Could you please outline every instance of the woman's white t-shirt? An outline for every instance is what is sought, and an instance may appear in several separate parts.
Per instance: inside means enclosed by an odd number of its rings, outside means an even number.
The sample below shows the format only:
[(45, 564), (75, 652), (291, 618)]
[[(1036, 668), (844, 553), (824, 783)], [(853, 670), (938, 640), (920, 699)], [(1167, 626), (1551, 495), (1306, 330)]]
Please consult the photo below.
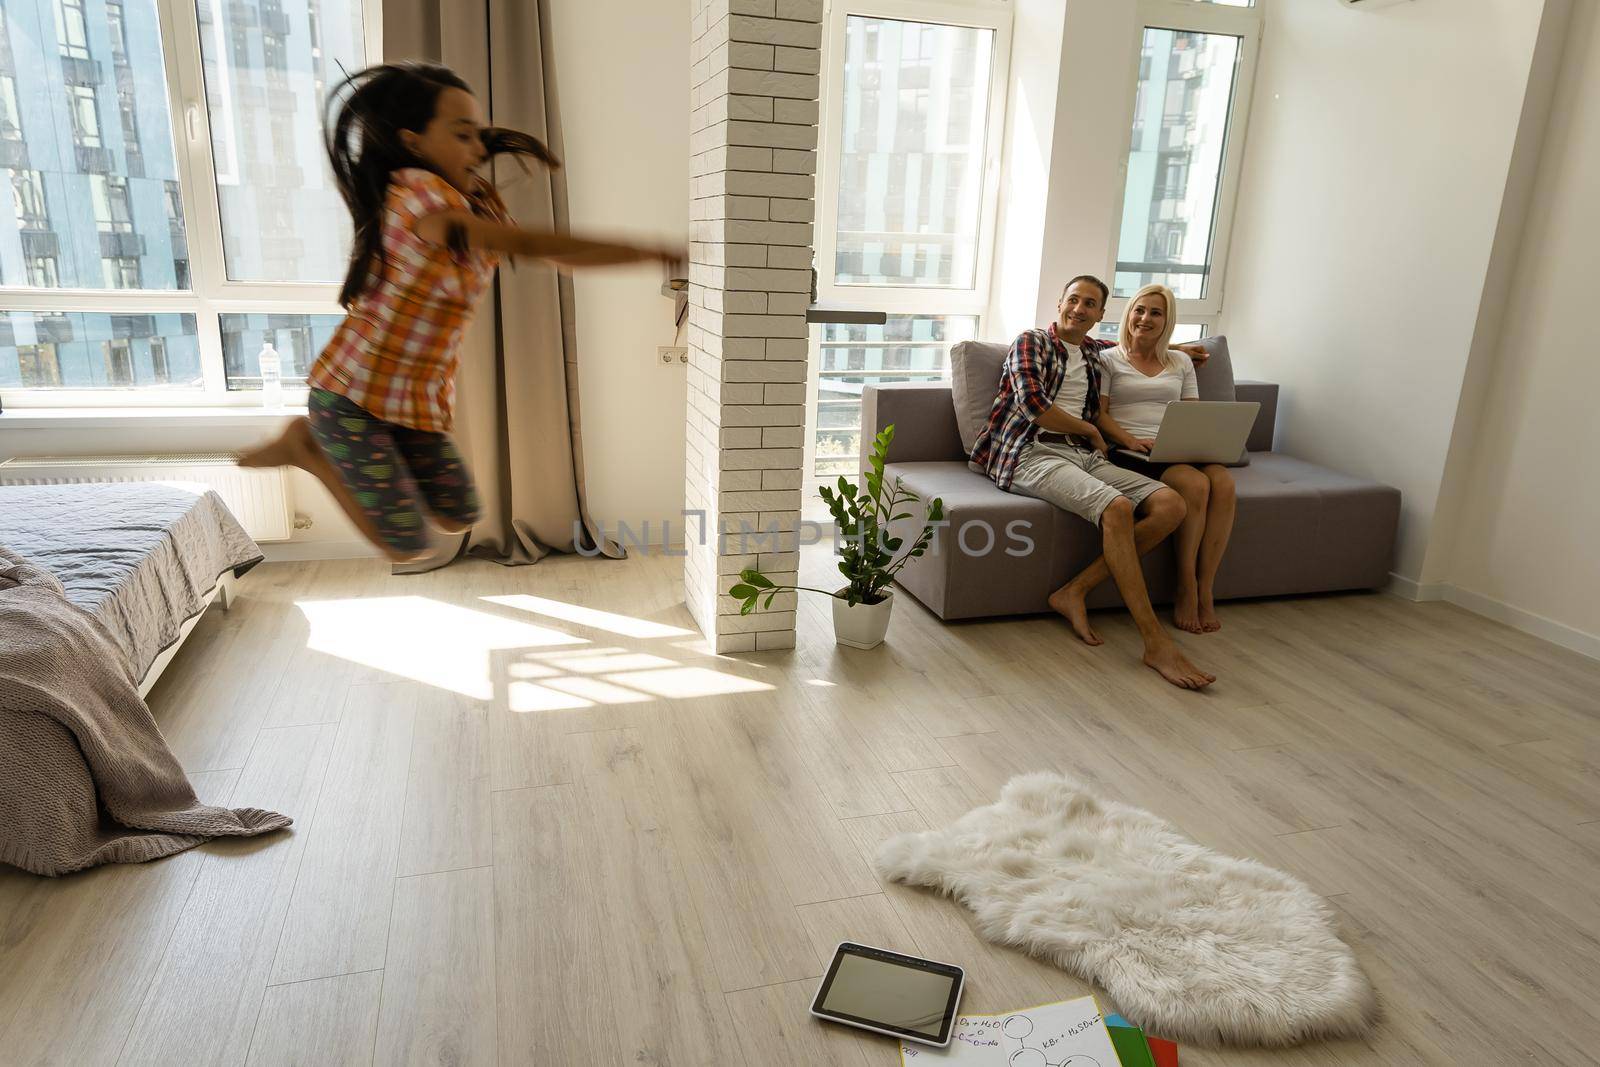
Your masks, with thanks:
[(1115, 421), (1133, 437), (1156, 438), (1167, 404), (1181, 400), (1199, 399), (1197, 379), (1192, 360), (1187, 354), (1176, 350), (1168, 351), (1170, 363), (1154, 376), (1148, 376), (1132, 365), (1122, 346), (1105, 350), (1101, 357), (1105, 371), (1102, 377), (1102, 403)]

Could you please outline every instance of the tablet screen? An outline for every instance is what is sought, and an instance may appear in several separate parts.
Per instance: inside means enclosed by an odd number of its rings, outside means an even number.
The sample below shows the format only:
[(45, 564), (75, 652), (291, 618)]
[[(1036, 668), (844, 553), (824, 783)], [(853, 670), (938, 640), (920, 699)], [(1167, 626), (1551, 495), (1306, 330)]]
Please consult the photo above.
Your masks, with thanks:
[(919, 1035), (937, 1041), (944, 1038), (953, 1017), (960, 973), (956, 968), (876, 950), (845, 946), (840, 951), (816, 1005), (817, 1011), (901, 1033)]

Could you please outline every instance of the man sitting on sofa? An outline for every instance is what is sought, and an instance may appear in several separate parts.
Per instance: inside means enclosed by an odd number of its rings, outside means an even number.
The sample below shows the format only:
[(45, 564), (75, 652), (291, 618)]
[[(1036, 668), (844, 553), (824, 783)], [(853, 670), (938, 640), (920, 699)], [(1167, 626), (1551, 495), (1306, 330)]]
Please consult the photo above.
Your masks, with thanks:
[(1158, 620), (1150, 602), (1139, 559), (1180, 525), (1187, 511), (1180, 495), (1162, 483), (1116, 466), (1106, 458), (1107, 444), (1093, 420), (1099, 415), (1101, 375), (1097, 353), (1111, 344), (1088, 336), (1104, 315), (1109, 291), (1105, 283), (1091, 276), (1078, 276), (1067, 284), (1058, 305), (1058, 320), (1044, 330), (1029, 330), (1015, 340), (1003, 364), (998, 392), (985, 428), (978, 434), (969, 463), (985, 472), (1001, 489), (1038, 498), (1081, 517), (1101, 528), (1103, 555), (1049, 597), (1050, 606), (1068, 620), (1076, 634), (1088, 645), (1104, 643), (1089, 624), (1086, 597), (1105, 578), (1112, 576), (1144, 640), (1143, 661), (1176, 687), (1199, 690), (1216, 679), (1190, 662)]

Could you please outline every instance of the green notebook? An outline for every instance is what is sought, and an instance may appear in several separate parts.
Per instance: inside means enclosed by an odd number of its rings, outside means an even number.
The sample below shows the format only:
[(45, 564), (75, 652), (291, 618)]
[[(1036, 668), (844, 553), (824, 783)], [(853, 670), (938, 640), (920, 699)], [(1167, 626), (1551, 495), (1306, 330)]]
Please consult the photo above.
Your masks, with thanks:
[(1130, 1025), (1119, 1025), (1108, 1022), (1107, 1029), (1122, 1067), (1157, 1067), (1141, 1030)]

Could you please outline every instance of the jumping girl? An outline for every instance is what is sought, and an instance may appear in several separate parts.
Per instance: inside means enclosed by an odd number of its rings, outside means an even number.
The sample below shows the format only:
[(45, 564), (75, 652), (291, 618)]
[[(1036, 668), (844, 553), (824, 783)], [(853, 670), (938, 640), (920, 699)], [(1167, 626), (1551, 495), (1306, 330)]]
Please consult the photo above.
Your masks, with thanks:
[(479, 518), (474, 483), (450, 437), (460, 341), (502, 255), (536, 258), (567, 268), (655, 261), (680, 263), (682, 250), (639, 247), (522, 228), (513, 223), (493, 185), (477, 171), (495, 154), (527, 155), (552, 168), (561, 166), (540, 141), (522, 132), (484, 126), (480, 105), (465, 81), (444, 66), (408, 61), (369, 67), (350, 76), (332, 94), (326, 147), (334, 175), (354, 220), (351, 262), (339, 297), (347, 315), (308, 373), (308, 417), (294, 420), (278, 439), (239, 457), (241, 467), (297, 466), (323, 481), (364, 536), (395, 561), (418, 559), (429, 549), (425, 521), (448, 533), (466, 530)]

